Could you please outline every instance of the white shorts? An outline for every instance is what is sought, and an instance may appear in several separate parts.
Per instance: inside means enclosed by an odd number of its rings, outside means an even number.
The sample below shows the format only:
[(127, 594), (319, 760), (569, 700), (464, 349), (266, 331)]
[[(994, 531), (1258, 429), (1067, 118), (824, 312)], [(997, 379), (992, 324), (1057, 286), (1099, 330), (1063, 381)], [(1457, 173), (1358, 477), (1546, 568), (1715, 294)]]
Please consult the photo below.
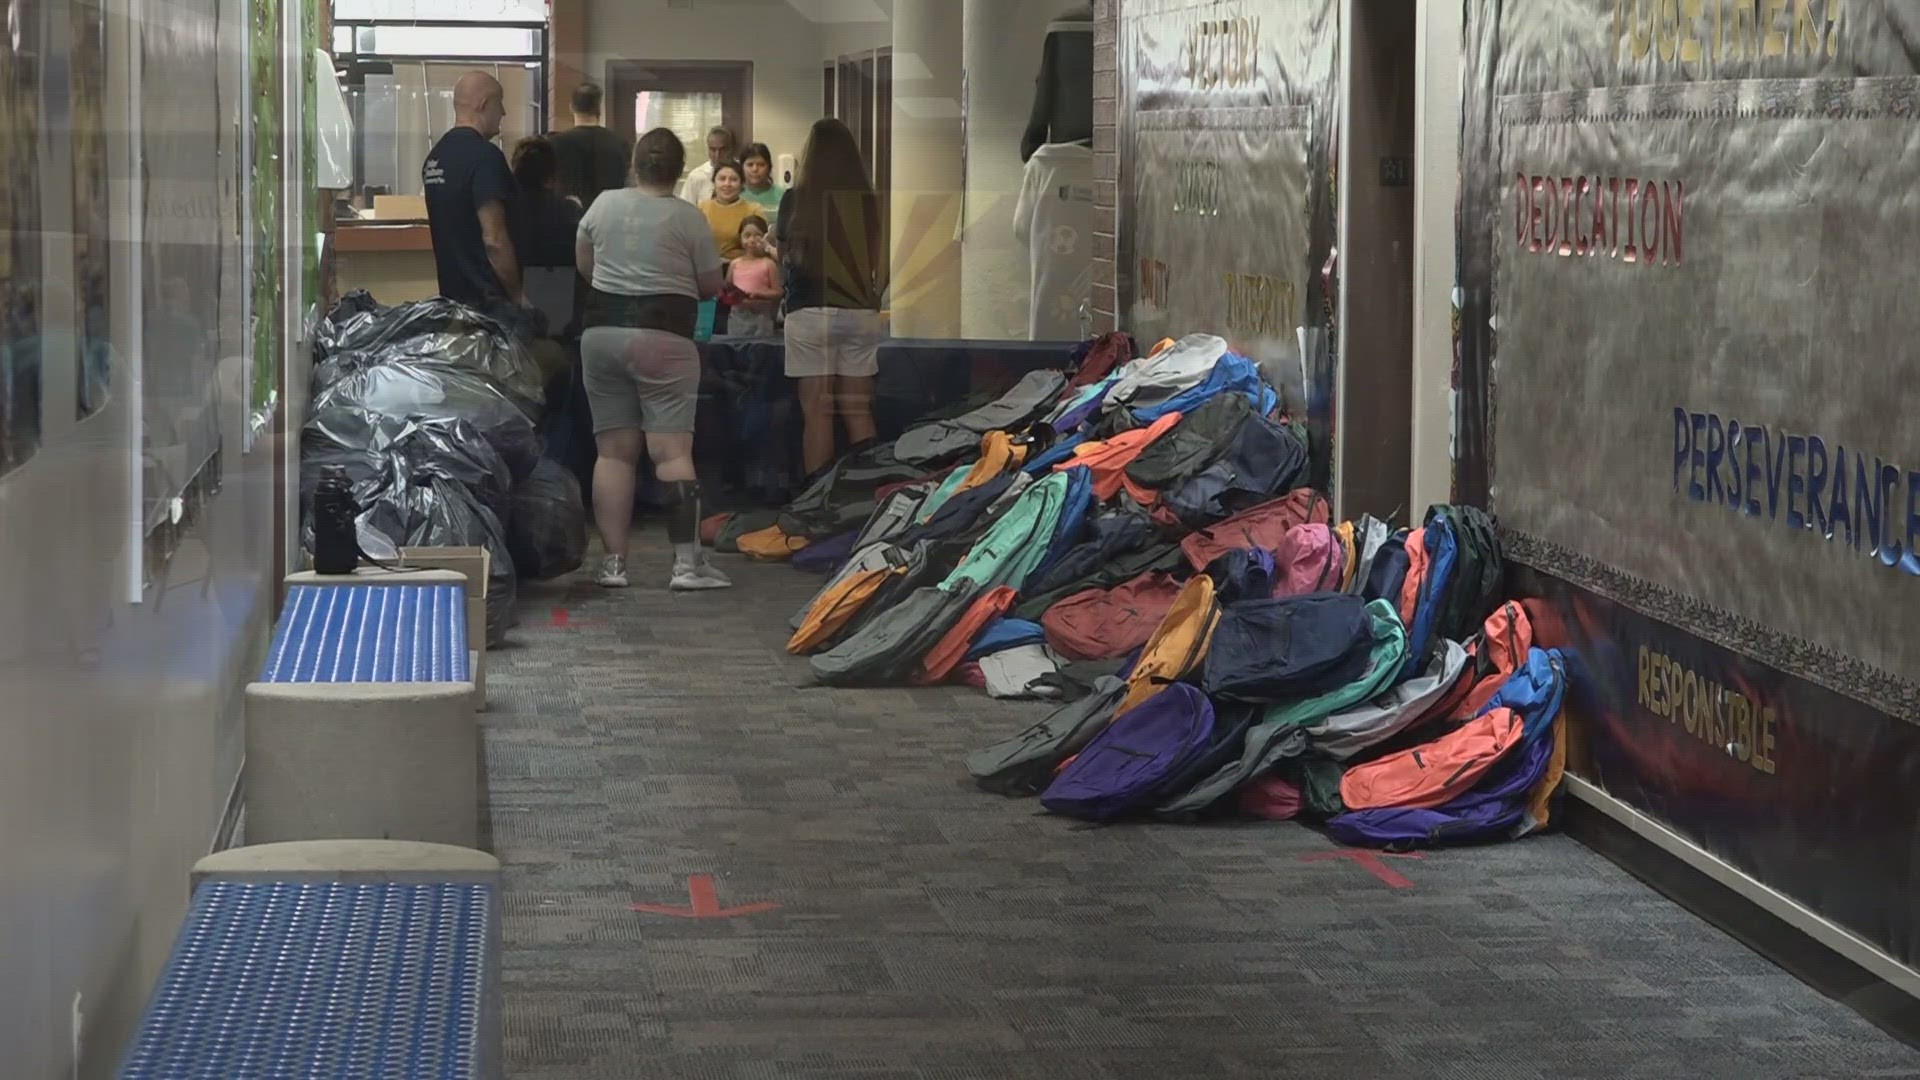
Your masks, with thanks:
[(878, 349), (885, 336), (885, 324), (879, 313), (874, 311), (815, 307), (792, 311), (786, 316), (784, 369), (787, 377), (802, 378), (827, 376), (874, 377), (878, 370)]

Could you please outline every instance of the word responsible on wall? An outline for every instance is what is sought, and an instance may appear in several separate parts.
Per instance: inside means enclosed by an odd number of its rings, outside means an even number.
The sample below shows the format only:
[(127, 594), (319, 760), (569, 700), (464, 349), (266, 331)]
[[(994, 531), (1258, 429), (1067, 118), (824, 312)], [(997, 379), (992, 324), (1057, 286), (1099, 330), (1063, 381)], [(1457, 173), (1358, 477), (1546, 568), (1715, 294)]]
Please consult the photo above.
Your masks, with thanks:
[(1515, 172), (1515, 249), (1563, 257), (1602, 257), (1640, 265), (1679, 266), (1683, 262), (1685, 181), (1593, 176), (1555, 176)]
[(1614, 0), (1611, 24), (1612, 52), (1618, 65), (1651, 63), (1655, 58), (1664, 63), (1699, 64), (1703, 62), (1737, 60), (1787, 60), (1839, 55), (1845, 0)]
[(1683, 726), (1687, 733), (1768, 775), (1776, 774), (1777, 766), (1772, 756), (1775, 746), (1776, 709), (1738, 690), (1731, 690), (1671, 657), (1642, 645), (1637, 652), (1637, 704), (1656, 716)]
[(1220, 86), (1237, 87), (1253, 84), (1259, 74), (1260, 18), (1241, 16), (1193, 21), (1187, 24), (1182, 50), (1185, 77), (1194, 85), (1204, 89)]
[[(1818, 435), (1801, 435), (1678, 407), (1674, 409), (1673, 488), (1694, 502), (1719, 505), (1746, 517), (1781, 522), (1791, 529), (1816, 531), (1830, 541), (1837, 539), (1886, 566), (1920, 577), (1920, 469), (1904, 470), (1896, 465), (1856, 450), (1851, 459), (1845, 446), (1836, 444), (1830, 455), (1827, 442)], [(1903, 477), (1905, 486), (1905, 521), (1897, 515)]]

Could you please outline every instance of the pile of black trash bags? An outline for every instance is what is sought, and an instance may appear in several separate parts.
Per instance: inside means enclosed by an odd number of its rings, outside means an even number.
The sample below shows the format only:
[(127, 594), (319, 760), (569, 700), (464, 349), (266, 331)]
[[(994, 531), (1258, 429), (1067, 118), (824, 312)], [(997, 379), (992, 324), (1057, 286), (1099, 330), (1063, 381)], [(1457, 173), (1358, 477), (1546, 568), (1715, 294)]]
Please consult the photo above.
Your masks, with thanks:
[(487, 645), (498, 645), (512, 624), (517, 580), (548, 580), (579, 568), (587, 546), (586, 514), (578, 481), (568, 470), (542, 454), (543, 375), (532, 355), (508, 328), (470, 308), (443, 298), (383, 308), (364, 290), (346, 296), (316, 327), (309, 417), (302, 434), (303, 540), (311, 551), (311, 499), (324, 468), (341, 465), (352, 482), (361, 551), (373, 561), (396, 560), (400, 547), (484, 547), (492, 554), (487, 603)]

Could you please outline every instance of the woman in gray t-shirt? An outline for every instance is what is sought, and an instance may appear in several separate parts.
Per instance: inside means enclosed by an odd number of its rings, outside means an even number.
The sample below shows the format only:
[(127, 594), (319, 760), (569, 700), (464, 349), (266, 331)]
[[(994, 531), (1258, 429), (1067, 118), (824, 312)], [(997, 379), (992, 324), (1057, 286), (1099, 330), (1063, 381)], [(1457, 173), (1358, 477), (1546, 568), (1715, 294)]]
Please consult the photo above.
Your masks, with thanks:
[(700, 496), (693, 459), (693, 434), (701, 365), (694, 337), (699, 301), (718, 295), (724, 272), (708, 223), (698, 209), (672, 195), (684, 167), (685, 148), (671, 131), (657, 128), (638, 139), (633, 156), (634, 187), (602, 193), (579, 223), (577, 265), (590, 283), (582, 342), (584, 379), (593, 415), (598, 456), (593, 481), (593, 512), (606, 552), (597, 580), (607, 588), (627, 587), (626, 561), (637, 465), (644, 446), (669, 497), (667, 529), (675, 557), (669, 587), (678, 591), (726, 588), (731, 580), (710, 564), (699, 542)]

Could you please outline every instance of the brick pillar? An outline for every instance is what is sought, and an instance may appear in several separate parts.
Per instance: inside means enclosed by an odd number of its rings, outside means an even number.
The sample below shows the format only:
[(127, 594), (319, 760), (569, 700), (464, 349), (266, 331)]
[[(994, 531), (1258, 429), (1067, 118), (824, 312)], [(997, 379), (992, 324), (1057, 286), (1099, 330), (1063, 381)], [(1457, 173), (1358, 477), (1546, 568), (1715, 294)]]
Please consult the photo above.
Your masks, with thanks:
[(1117, 70), (1117, 33), (1121, 0), (1094, 0), (1093, 122), (1094, 126), (1095, 225), (1091, 301), (1094, 333), (1106, 333), (1119, 327), (1116, 284), (1117, 184), (1118, 145), (1116, 124), (1119, 89)]

